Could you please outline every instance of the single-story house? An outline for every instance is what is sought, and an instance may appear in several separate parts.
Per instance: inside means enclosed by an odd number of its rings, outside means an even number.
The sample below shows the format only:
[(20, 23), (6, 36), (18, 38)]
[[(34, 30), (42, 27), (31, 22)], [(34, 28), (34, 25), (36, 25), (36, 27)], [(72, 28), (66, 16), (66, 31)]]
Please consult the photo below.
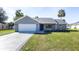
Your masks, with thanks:
[(4, 29), (8, 29), (8, 25), (5, 23), (0, 23), (0, 30)]
[(70, 28), (73, 29), (79, 29), (79, 22), (75, 22), (75, 23), (70, 24)]
[(58, 19), (46, 18), (32, 18), (28, 16), (25, 16), (15, 21), (15, 31), (18, 32), (37, 32), (35, 33), (39, 32), (52, 31), (66, 30), (66, 26), (67, 24), (65, 20)]

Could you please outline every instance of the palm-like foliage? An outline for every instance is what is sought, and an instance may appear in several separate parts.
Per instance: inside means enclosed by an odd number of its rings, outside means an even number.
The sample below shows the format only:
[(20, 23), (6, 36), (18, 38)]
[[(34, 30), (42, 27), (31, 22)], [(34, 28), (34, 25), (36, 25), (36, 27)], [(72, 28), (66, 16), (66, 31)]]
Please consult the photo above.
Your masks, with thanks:
[(15, 15), (15, 16), (14, 20), (18, 20), (17, 19), (24, 16), (24, 14), (20, 11), (22, 10), (16, 10)]
[(65, 17), (65, 11), (62, 9), (58, 11), (58, 17), (62, 17), (60, 18)]

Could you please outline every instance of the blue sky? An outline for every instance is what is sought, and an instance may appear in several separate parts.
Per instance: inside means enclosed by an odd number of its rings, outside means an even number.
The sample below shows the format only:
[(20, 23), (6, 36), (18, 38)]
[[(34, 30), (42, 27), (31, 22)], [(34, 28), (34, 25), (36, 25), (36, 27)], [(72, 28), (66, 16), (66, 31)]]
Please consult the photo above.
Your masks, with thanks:
[(25, 16), (26, 15), (33, 17), (35, 16), (44, 17), (50, 17), (55, 19), (59, 18), (57, 17), (58, 11), (58, 10), (63, 9), (65, 10), (66, 14), (67, 15), (63, 18), (69, 23), (73, 23), (79, 21), (79, 7), (3, 7), (3, 8), (6, 12), (9, 18), (8, 17), (8, 22), (14, 21), (13, 20), (14, 15), (15, 17), (15, 11), (19, 9), (21, 9)]

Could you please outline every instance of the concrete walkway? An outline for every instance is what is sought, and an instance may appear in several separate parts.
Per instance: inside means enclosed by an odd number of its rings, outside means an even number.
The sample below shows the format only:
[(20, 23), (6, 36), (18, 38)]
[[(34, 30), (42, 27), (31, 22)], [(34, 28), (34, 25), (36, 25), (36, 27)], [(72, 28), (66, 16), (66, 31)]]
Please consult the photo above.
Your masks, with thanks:
[(13, 34), (3, 35), (5, 36), (0, 36), (0, 50), (13, 51), (18, 51), (24, 44), (25, 42), (26, 44), (27, 40), (34, 34), (26, 33), (11, 33)]

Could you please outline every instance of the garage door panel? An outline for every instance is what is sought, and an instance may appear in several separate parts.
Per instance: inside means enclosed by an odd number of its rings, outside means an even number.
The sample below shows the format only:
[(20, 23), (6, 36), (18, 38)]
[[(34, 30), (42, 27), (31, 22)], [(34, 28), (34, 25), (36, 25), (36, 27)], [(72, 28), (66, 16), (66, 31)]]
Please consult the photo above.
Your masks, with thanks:
[(36, 30), (36, 24), (19, 24), (18, 28), (19, 26), (18, 30), (20, 31), (24, 31), (29, 32), (30, 31), (31, 32), (35, 32)]

